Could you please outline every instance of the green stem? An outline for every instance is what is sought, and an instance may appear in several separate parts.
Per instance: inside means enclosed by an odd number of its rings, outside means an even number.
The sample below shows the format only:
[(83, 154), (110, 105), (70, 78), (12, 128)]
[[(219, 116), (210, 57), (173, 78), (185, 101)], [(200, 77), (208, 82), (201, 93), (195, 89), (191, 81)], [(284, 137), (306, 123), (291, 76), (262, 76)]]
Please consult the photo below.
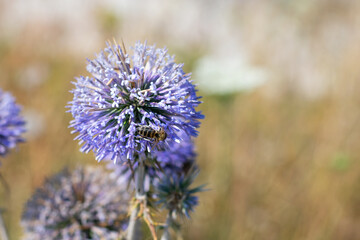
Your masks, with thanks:
[(166, 221), (166, 223), (163, 234), (161, 238), (161, 240), (171, 240), (171, 236), (169, 230), (171, 223), (172, 220), (170, 214), (168, 214)]
[[(139, 209), (139, 205), (135, 206), (131, 213), (128, 229), (127, 232), (127, 240), (137, 240), (141, 238), (141, 222), (138, 218)], [(136, 193), (135, 197), (138, 201), (144, 199), (144, 182), (145, 172), (144, 159), (140, 157), (138, 161), (139, 161), (139, 164), (135, 172), (135, 181)]]

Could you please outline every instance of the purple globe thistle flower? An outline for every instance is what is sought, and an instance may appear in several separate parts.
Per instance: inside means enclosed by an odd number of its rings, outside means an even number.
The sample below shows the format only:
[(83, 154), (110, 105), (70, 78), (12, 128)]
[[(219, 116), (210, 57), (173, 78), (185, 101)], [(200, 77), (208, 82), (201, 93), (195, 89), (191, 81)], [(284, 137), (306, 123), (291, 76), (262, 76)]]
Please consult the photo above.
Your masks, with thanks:
[(199, 172), (199, 171), (196, 165), (193, 165), (191, 168), (186, 170), (181, 173), (179, 172), (175, 172), (172, 174), (163, 174), (157, 180), (155, 184), (155, 199), (158, 199), (157, 204), (165, 208), (169, 211), (169, 216), (175, 219), (178, 216), (182, 217), (183, 216), (190, 218), (189, 213), (194, 210), (194, 208), (198, 203), (198, 197), (194, 195), (198, 192), (204, 191), (204, 185), (199, 186), (191, 189), (191, 184), (193, 183)]
[(9, 149), (14, 148), (17, 143), (25, 141), (21, 137), (21, 135), (25, 131), (24, 127), (25, 123), (23, 119), (19, 114), (21, 109), (15, 102), (14, 97), (10, 93), (4, 92), (0, 88), (0, 156), (4, 156), (8, 153)]
[(122, 47), (116, 44), (110, 44), (93, 60), (88, 60), (87, 70), (93, 76), (89, 77), (80, 76), (74, 84), (76, 88), (72, 91), (74, 97), (69, 106), (74, 119), (70, 123), (70, 127), (74, 128), (73, 133), (78, 133), (77, 138), (82, 145), (81, 151), (86, 152), (93, 151), (96, 155), (96, 159), (99, 161), (108, 156), (115, 161), (136, 161), (137, 156), (150, 153), (154, 148), (166, 149), (170, 143), (183, 141), (180, 136), (183, 132), (190, 136), (196, 136), (200, 124), (199, 120), (204, 116), (195, 110), (200, 102), (189, 74), (185, 74), (182, 68), (183, 64), (174, 63), (174, 58), (168, 54), (166, 49), (160, 49), (140, 43), (135, 44), (130, 56), (123, 45)]
[(79, 168), (71, 172), (66, 169), (53, 177), (46, 181), (43, 187), (38, 189), (28, 202), (23, 214), (22, 223), (25, 230), (25, 239), (119, 239), (120, 232), (126, 229), (128, 222), (127, 210), (130, 197), (126, 190), (126, 186), (118, 183), (117, 179), (100, 168), (87, 167), (85, 168)]

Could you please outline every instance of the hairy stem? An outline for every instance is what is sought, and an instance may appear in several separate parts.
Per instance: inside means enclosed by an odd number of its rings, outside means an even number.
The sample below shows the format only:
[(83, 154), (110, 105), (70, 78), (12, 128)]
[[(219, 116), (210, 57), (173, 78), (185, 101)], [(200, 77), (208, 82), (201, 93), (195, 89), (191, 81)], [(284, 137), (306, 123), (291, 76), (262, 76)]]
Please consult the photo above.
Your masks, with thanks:
[(141, 223), (139, 218), (138, 220), (139, 207), (137, 206), (132, 210), (131, 214), (128, 228), (127, 235), (127, 239), (130, 240), (136, 240), (141, 239)]
[[(139, 208), (139, 204), (137, 204), (134, 208), (131, 213), (128, 229), (127, 234), (127, 240), (135, 240), (140, 239), (141, 235), (140, 228), (141, 230), (141, 223), (139, 218), (138, 220)], [(136, 170), (135, 175), (136, 194), (135, 196), (136, 200), (140, 201), (145, 198), (144, 193), (144, 178), (145, 172), (144, 159), (140, 157), (138, 161), (139, 161), (139, 164)]]

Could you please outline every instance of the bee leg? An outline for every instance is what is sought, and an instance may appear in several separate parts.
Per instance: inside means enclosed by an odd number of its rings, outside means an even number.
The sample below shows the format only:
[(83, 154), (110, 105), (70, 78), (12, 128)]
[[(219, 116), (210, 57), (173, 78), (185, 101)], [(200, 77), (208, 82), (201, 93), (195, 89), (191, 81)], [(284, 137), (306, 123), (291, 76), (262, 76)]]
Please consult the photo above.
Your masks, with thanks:
[(159, 142), (158, 140), (155, 140), (155, 143), (151, 149), (151, 151), (156, 147)]
[(161, 172), (165, 172), (164, 171), (159, 162), (155, 159), (155, 163), (158, 168)]

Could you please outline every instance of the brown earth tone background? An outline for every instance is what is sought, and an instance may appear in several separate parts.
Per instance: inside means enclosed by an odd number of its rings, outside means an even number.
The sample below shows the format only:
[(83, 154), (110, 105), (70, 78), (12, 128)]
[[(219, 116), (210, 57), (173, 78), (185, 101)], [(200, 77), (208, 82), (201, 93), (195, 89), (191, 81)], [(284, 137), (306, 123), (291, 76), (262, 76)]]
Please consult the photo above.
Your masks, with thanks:
[(10, 195), (0, 186), (0, 207), (8, 209), (3, 215), (12, 239), (20, 239), (22, 232), (19, 222), (24, 203), (44, 180), (64, 167), (79, 164), (97, 164), (93, 154), (82, 154), (68, 127), (71, 116), (64, 108), (72, 98), (70, 92), (74, 77), (85, 73), (86, 58), (91, 58), (105, 46), (105, 41), (113, 38), (122, 39), (129, 48), (138, 40), (167, 47), (170, 53), (175, 54), (178, 62), (184, 62), (186, 72), (193, 72), (193, 79), (198, 84), (204, 103), (199, 107), (205, 115), (196, 144), (201, 171), (197, 184), (206, 183), (211, 190), (200, 194), (200, 204), (192, 215), (192, 219), (184, 223), (184, 239), (241, 239), (295, 240), (360, 239), (360, 93), (360, 2), (355, 0), (277, 0), (177, 1), (82, 1), (0, 0), (0, 88), (12, 92), (23, 107), (23, 113), (28, 123), (27, 142), (22, 144), (6, 158), (2, 160), (1, 173), (10, 185)]

